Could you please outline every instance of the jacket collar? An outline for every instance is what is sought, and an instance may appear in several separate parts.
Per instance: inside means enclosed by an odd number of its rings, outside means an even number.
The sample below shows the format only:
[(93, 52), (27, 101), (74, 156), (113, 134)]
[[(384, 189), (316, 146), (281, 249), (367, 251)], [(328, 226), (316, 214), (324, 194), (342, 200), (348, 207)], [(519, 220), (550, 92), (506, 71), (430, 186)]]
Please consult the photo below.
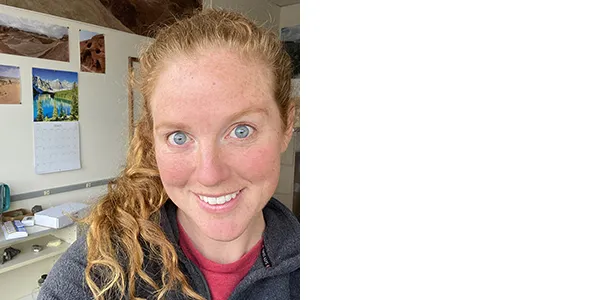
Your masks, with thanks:
[[(276, 199), (272, 197), (263, 209), (263, 215), (265, 219), (265, 230), (263, 234), (264, 246), (261, 252), (261, 257), (257, 261), (251, 270), (251, 272), (257, 269), (261, 266), (265, 268), (271, 268), (284, 267), (284, 269), (294, 268), (299, 268), (300, 236), (300, 229), (299, 222), (289, 209)], [(178, 251), (178, 256), (184, 256), (182, 251), (179, 246), (179, 234), (176, 214), (178, 207), (169, 199), (161, 209), (160, 212), (161, 217), (160, 224), (169, 240), (175, 247)]]

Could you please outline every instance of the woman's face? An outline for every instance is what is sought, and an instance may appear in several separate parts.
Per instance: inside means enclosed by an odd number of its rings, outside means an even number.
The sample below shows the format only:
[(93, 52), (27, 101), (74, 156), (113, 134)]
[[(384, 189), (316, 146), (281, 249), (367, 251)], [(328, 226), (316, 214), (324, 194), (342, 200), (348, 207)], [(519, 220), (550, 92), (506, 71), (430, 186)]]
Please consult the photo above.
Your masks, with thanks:
[(291, 130), (283, 131), (282, 121), (272, 93), (272, 76), (264, 65), (247, 63), (233, 53), (225, 50), (207, 52), (192, 58), (184, 56), (177, 57), (167, 63), (156, 81), (156, 88), (150, 100), (154, 126), (153, 131), (157, 164), (162, 182), (169, 197), (178, 207), (200, 230), (202, 235), (215, 240), (230, 241), (239, 237), (251, 223), (262, 217), (262, 209), (273, 194), (278, 183), (281, 152), (285, 151), (291, 137)]

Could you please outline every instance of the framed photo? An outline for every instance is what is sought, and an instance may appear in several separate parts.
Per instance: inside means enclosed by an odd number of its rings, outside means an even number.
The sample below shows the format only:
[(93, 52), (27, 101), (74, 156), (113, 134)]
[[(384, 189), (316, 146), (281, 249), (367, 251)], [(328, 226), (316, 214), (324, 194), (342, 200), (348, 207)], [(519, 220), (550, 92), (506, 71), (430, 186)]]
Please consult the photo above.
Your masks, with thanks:
[(140, 92), (137, 88), (135, 84), (138, 78), (139, 74), (139, 68), (140, 66), (139, 59), (134, 57), (129, 57), (128, 62), (129, 77), (128, 80), (128, 99), (129, 131), (129, 138), (131, 139), (133, 136), (135, 125), (139, 118), (141, 113), (142, 105), (143, 98)]

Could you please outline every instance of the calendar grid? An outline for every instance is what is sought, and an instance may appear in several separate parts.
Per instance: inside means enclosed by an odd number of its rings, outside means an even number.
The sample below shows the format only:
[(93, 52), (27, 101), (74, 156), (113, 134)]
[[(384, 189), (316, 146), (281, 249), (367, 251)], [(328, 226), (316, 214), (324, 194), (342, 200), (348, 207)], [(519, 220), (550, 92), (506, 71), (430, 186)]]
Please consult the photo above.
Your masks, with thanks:
[(36, 174), (44, 174), (79, 169), (81, 168), (80, 153), (79, 122), (34, 122), (34, 161)]

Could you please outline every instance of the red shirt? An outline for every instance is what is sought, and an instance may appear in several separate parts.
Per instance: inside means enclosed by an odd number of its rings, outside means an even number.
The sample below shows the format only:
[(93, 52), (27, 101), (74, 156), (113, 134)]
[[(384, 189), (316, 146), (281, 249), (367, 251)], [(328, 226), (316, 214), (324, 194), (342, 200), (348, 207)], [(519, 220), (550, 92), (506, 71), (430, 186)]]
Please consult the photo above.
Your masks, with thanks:
[(178, 222), (178, 226), (180, 234), (179, 243), (184, 253), (201, 271), (205, 277), (209, 287), (212, 299), (217, 300), (226, 300), (231, 294), (237, 285), (250, 270), (260, 253), (263, 243), (262, 237), (255, 246), (238, 260), (232, 263), (226, 264), (220, 264), (212, 261), (203, 256), (194, 246), (191, 240)]

